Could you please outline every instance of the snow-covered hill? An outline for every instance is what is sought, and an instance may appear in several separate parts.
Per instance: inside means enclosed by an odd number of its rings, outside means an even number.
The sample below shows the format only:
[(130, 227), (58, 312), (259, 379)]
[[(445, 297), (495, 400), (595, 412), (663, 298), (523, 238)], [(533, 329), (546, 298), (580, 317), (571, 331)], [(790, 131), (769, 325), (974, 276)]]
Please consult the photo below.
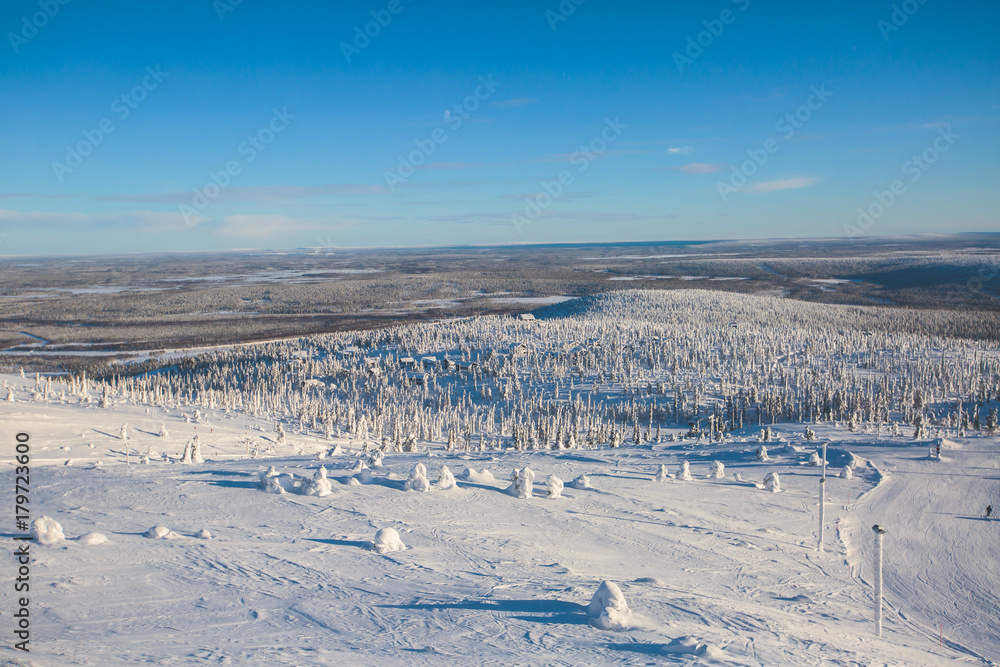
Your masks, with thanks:
[[(722, 443), (697, 445), (692, 441), (559, 452), (445, 453), (439, 445), (421, 453), (387, 454), (367, 484), (356, 484), (360, 442), (289, 433), (283, 448), (260, 460), (246, 459), (241, 416), (205, 410), (200, 425), (184, 421), (179, 411), (123, 405), (107, 409), (17, 401), (0, 406), (5, 463), (10, 464), (15, 430), (32, 434), (32, 516), (48, 515), (61, 523), (69, 539), (96, 531), (109, 537), (103, 545), (36, 546), (32, 588), (33, 642), (31, 655), (5, 655), (38, 665), (229, 664), (314, 665), (367, 664), (692, 664), (977, 664), (997, 658), (1000, 640), (992, 620), (998, 607), (995, 546), (1000, 523), (977, 518), (997, 488), (997, 445), (994, 437), (966, 437), (945, 447), (940, 461), (928, 459), (926, 445), (820, 425), (814, 443), (804, 442), (798, 427), (777, 428), (766, 461), (757, 461), (758, 438), (737, 435)], [(883, 639), (873, 637), (870, 525), (876, 521), (890, 529), (886, 550), (887, 620)], [(630, 611), (619, 631), (601, 629), (587, 611), (591, 598), (605, 579), (619, 584)], [(816, 443), (830, 440), (826, 553), (816, 553), (818, 469), (807, 464)], [(432, 487), (446, 464), (458, 477), (458, 488), (422, 493), (403, 489), (416, 462), (425, 464)], [(322, 463), (328, 468), (334, 492), (326, 498), (296, 494), (290, 477), (311, 478)], [(505, 493), (511, 471), (526, 466), (535, 471), (534, 497), (522, 500)], [(387, 526), (397, 529), (408, 549), (380, 555), (371, 549), (376, 531)], [(196, 428), (203, 442), (204, 465), (177, 463)], [(290, 494), (269, 494), (260, 489), (259, 475), (273, 464)], [(686, 459), (694, 481), (652, 481), (663, 463), (675, 476)], [(545, 497), (545, 480), (552, 473), (567, 483), (560, 499)], [(782, 491), (776, 494), (757, 488), (767, 472), (778, 472)], [(120, 425), (128, 422), (132, 452), (126, 467)], [(145, 537), (147, 530), (160, 524), (175, 533), (165, 540)], [(851, 459), (859, 462), (850, 480), (834, 476)], [(6, 376), (5, 381), (27, 394), (32, 380)], [(712, 461), (724, 463), (724, 479), (708, 479)], [(167, 454), (140, 465), (136, 451)], [(569, 482), (585, 474), (593, 488), (577, 489)], [(4, 624), (10, 626), (10, 592), (5, 589)], [(12, 507), (11, 485), (4, 485), (3, 502)], [(337, 444), (343, 453), (315, 460)], [(193, 537), (204, 528), (212, 539)]]
[[(32, 519), (48, 515), (69, 539), (33, 547), (30, 655), (5, 648), (0, 658), (40, 665), (226, 664), (230, 665), (605, 664), (883, 665), (996, 664), (1000, 660), (998, 522), (982, 516), (987, 503), (999, 507), (1000, 467), (996, 420), (1000, 365), (995, 335), (972, 336), (939, 311), (817, 306), (761, 297), (636, 291), (549, 306), (536, 321), (485, 317), (247, 346), (141, 366), (95, 369), (86, 377), (0, 375), (0, 499), (12, 514), (15, 503), (15, 433), (30, 434)], [(873, 523), (885, 527), (885, 636), (875, 638), (873, 618)], [(819, 447), (829, 442), (825, 552), (818, 552)], [(0, 614), (5, 628), (13, 626), (14, 590), (4, 586)]]

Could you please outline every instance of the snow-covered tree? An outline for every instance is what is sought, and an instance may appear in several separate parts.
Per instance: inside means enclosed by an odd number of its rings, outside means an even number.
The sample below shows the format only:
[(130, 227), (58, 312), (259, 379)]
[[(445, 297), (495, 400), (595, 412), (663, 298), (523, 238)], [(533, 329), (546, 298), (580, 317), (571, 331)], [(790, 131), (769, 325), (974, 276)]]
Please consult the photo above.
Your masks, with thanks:
[(565, 485), (560, 478), (553, 474), (551, 474), (547, 477), (546, 486), (547, 497), (552, 498), (561, 498), (561, 494)]

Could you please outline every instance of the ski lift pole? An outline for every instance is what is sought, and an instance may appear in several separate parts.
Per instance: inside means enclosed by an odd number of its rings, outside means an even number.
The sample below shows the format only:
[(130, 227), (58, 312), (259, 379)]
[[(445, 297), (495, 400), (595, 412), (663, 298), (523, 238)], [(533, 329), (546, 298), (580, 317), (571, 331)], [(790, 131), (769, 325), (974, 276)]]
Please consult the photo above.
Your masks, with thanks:
[(817, 551), (821, 553), (824, 551), (825, 517), (826, 468), (827, 443), (824, 443), (822, 457), (822, 473), (820, 481), (819, 502), (819, 517), (818, 538)]
[(821, 553), (824, 551), (825, 508), (825, 495), (826, 479), (825, 476), (820, 479), (819, 506), (819, 521), (818, 538), (817, 551)]
[(871, 528), (875, 534), (875, 624), (876, 636), (882, 638), (883, 602), (883, 542), (884, 534), (888, 531), (876, 524)]

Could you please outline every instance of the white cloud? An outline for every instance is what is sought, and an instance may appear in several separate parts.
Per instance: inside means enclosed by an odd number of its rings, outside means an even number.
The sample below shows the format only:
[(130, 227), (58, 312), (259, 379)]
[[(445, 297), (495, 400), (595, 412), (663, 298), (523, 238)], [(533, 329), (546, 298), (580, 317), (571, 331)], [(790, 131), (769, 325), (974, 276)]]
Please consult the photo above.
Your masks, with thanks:
[(187, 224), (178, 212), (158, 212), (141, 210), (110, 214), (88, 214), (74, 212), (29, 211), (25, 212), (0, 209), (0, 223), (16, 225), (91, 225), (101, 227), (138, 227), (147, 230), (161, 231), (165, 229), (176, 229), (189, 228), (207, 220), (199, 217), (192, 218), (193, 224)]
[(304, 231), (320, 231), (329, 227), (315, 222), (307, 221), (280, 215), (231, 215), (223, 218), (221, 227), (216, 230), (216, 235), (226, 237), (264, 239), (280, 234), (284, 235)]
[(668, 154), (683, 155), (687, 155), (693, 153), (694, 150), (693, 147), (687, 146), (680, 147), (671, 147), (667, 149)]
[(766, 193), (775, 191), (804, 188), (817, 183), (820, 179), (813, 177), (806, 177), (802, 176), (784, 180), (768, 181), (758, 183), (743, 188), (743, 191), (749, 193)]
[(723, 170), (728, 166), (724, 164), (696, 163), (690, 163), (688, 164), (660, 169), (657, 171), (664, 170), (679, 171), (683, 173), (692, 174), (702, 174), (718, 172)]

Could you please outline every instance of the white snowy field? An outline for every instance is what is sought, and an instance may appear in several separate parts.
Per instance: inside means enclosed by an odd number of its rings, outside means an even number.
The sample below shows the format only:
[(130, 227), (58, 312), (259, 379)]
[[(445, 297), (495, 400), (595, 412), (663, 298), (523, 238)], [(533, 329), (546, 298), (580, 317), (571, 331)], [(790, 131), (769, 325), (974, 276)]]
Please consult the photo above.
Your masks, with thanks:
[[(757, 438), (739, 434), (717, 445), (681, 442), (571, 451), (450, 453), (439, 450), (387, 455), (367, 484), (351, 484), (361, 443), (287, 433), (287, 443), (262, 460), (245, 459), (243, 416), (206, 410), (201, 424), (187, 423), (179, 411), (120, 405), (111, 408), (30, 401), (32, 380), (0, 375), (16, 392), (15, 402), (0, 401), (1, 505), (14, 514), (14, 433), (29, 432), (32, 446), (31, 513), (61, 522), (68, 539), (98, 531), (108, 543), (87, 547), (71, 539), (54, 546), (33, 545), (31, 654), (10, 649), (14, 592), (8, 583), (0, 597), (5, 659), (31, 665), (266, 665), (631, 664), (864, 665), (996, 664), (1000, 654), (997, 548), (1000, 523), (979, 518), (999, 487), (998, 440), (990, 436), (949, 437), (940, 461), (928, 459), (926, 442), (849, 432), (845, 427), (817, 426), (817, 441), (807, 444), (798, 425), (777, 426), (767, 462), (756, 460)], [(266, 494), (257, 483), (266, 468), (308, 479), (322, 463), (329, 469), (333, 495)], [(886, 609), (884, 638), (873, 637), (872, 530), (874, 522), (886, 526)], [(587, 611), (592, 597), (604, 580), (619, 584), (630, 609), (616, 630), (601, 629)], [(825, 554), (816, 552), (819, 470), (806, 462), (822, 441), (830, 442)], [(445, 464), (458, 476), (458, 489), (405, 492), (406, 479), (417, 462), (426, 465), (433, 486)], [(535, 471), (534, 498), (520, 499), (504, 493), (512, 469), (526, 466)], [(408, 549), (380, 555), (371, 549), (375, 533), (386, 526), (397, 529)], [(179, 464), (182, 449), (196, 431), (201, 439), (204, 464)], [(686, 459), (694, 479), (653, 481), (662, 463), (675, 476)], [(550, 473), (567, 483), (560, 499), (544, 497)], [(781, 493), (756, 487), (769, 471), (780, 474)], [(862, 461), (849, 481), (836, 476), (852, 456)], [(132, 455), (128, 467), (119, 428), (128, 422)], [(158, 524), (174, 532), (163, 540), (144, 536)], [(715, 460), (725, 464), (725, 479), (707, 479)], [(319, 462), (314, 455), (336, 444), (345, 451)], [(569, 482), (586, 474), (593, 489), (576, 489)], [(164, 453), (141, 465), (135, 453)], [(496, 480), (462, 473), (488, 469)], [(193, 537), (205, 528), (213, 539)], [(157, 436), (162, 421), (170, 435)]]

